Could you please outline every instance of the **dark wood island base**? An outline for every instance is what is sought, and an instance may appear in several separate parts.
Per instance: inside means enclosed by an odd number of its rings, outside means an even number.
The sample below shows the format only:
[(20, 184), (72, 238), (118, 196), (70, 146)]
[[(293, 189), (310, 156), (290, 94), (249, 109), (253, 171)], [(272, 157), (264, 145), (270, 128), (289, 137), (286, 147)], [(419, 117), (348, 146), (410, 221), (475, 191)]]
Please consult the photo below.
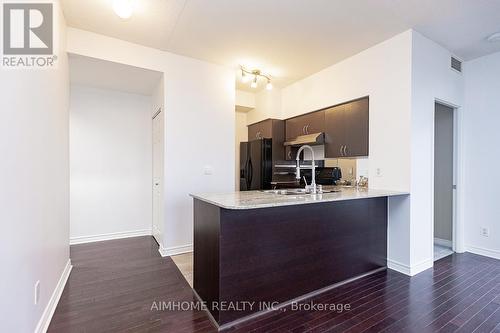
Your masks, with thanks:
[(205, 302), (213, 319), (221, 330), (264, 313), (270, 305), (287, 304), (298, 299), (320, 293), (343, 283), (386, 268), (387, 246), (387, 197), (371, 198), (252, 209), (226, 209), (195, 198), (194, 203), (194, 288), (199, 297)]

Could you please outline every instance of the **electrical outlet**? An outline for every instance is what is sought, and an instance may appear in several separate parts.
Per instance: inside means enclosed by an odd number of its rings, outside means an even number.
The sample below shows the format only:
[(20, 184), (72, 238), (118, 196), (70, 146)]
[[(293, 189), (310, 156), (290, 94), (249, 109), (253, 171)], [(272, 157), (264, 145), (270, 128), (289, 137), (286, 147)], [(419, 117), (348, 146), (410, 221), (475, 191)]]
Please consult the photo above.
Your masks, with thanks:
[(380, 168), (376, 168), (376, 175), (377, 177), (381, 177), (382, 175), (382, 169)]
[(480, 232), (482, 236), (487, 237), (489, 237), (490, 234), (489, 229), (490, 228), (482, 227), (481, 228)]
[(40, 295), (40, 280), (36, 281), (34, 288), (34, 304), (37, 305), (39, 301)]

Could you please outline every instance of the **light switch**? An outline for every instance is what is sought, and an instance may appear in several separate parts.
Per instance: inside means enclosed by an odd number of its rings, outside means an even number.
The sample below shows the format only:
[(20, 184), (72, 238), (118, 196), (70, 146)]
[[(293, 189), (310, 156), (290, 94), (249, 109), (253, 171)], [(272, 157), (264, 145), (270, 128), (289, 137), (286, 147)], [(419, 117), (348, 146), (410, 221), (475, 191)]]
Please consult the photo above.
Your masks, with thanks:
[(204, 169), (204, 175), (212, 175), (213, 173), (213, 168), (210, 166), (205, 166)]

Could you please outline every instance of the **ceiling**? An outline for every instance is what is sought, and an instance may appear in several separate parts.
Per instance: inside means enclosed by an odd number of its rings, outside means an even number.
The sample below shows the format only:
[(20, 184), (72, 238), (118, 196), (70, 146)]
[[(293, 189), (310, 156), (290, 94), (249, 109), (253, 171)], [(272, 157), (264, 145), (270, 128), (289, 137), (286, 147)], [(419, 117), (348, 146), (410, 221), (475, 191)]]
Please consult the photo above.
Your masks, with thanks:
[[(271, 75), (275, 86), (282, 87), (340, 61), (410, 28), (414, 29), (444, 46), (464, 60), (468, 60), (500, 50), (500, 42), (490, 43), (485, 40), (488, 35), (500, 30), (500, 0), (267, 0), (138, 0), (138, 8), (129, 20), (120, 20), (112, 10), (112, 0), (61, 0), (68, 25), (155, 48), (211, 62), (233, 67), (236, 73), (240, 64), (250, 68), (257, 67)], [(248, 84), (243, 85), (237, 79), (237, 88), (253, 92)], [(262, 80), (258, 90), (266, 84)]]
[(75, 55), (70, 54), (69, 58), (70, 78), (70, 83), (75, 84), (84, 85), (99, 88), (109, 89), (144, 95), (151, 95), (161, 79), (162, 73), (145, 69), (135, 67), (83, 56)]

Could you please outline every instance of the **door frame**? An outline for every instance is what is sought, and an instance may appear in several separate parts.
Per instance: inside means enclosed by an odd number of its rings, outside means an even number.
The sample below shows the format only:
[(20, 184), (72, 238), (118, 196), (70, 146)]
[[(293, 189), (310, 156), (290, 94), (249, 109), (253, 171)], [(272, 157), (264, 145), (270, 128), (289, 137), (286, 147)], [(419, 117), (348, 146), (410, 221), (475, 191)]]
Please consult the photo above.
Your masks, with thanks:
[[(151, 233), (153, 237), (161, 248), (162, 241), (163, 235), (163, 231), (161, 227), (162, 219), (162, 206), (161, 202), (163, 197), (164, 179), (163, 173), (162, 171), (160, 190), (161, 194), (160, 195), (160, 205), (159, 212), (160, 226), (158, 226), (158, 236), (155, 232), (155, 206), (154, 204), (155, 200), (154, 195), (155, 197), (155, 187), (154, 180), (155, 182), (154, 167), (155, 152), (154, 149), (154, 128), (155, 120), (161, 113), (163, 117), (164, 116), (162, 107), (158, 107), (157, 111), (153, 115), (151, 120), (152, 122), (152, 132), (153, 136), (152, 148), (152, 181), (152, 210)], [(164, 124), (162, 124), (163, 130), (164, 132)], [(162, 164), (163, 167), (163, 161)]]
[(434, 179), (434, 167), (435, 161), (434, 157), (435, 143), (434, 131), (436, 126), (435, 121), (435, 103), (449, 107), (453, 109), (453, 183), (453, 187), (452, 230), (452, 249), (454, 252), (461, 253), (465, 252), (464, 235), (463, 204), (464, 184), (463, 169), (464, 171), (463, 146), (463, 111), (461, 107), (452, 103), (437, 98), (434, 100), (433, 121), (432, 144), (432, 220), (432, 254), (434, 255), (434, 188), (435, 184)]

